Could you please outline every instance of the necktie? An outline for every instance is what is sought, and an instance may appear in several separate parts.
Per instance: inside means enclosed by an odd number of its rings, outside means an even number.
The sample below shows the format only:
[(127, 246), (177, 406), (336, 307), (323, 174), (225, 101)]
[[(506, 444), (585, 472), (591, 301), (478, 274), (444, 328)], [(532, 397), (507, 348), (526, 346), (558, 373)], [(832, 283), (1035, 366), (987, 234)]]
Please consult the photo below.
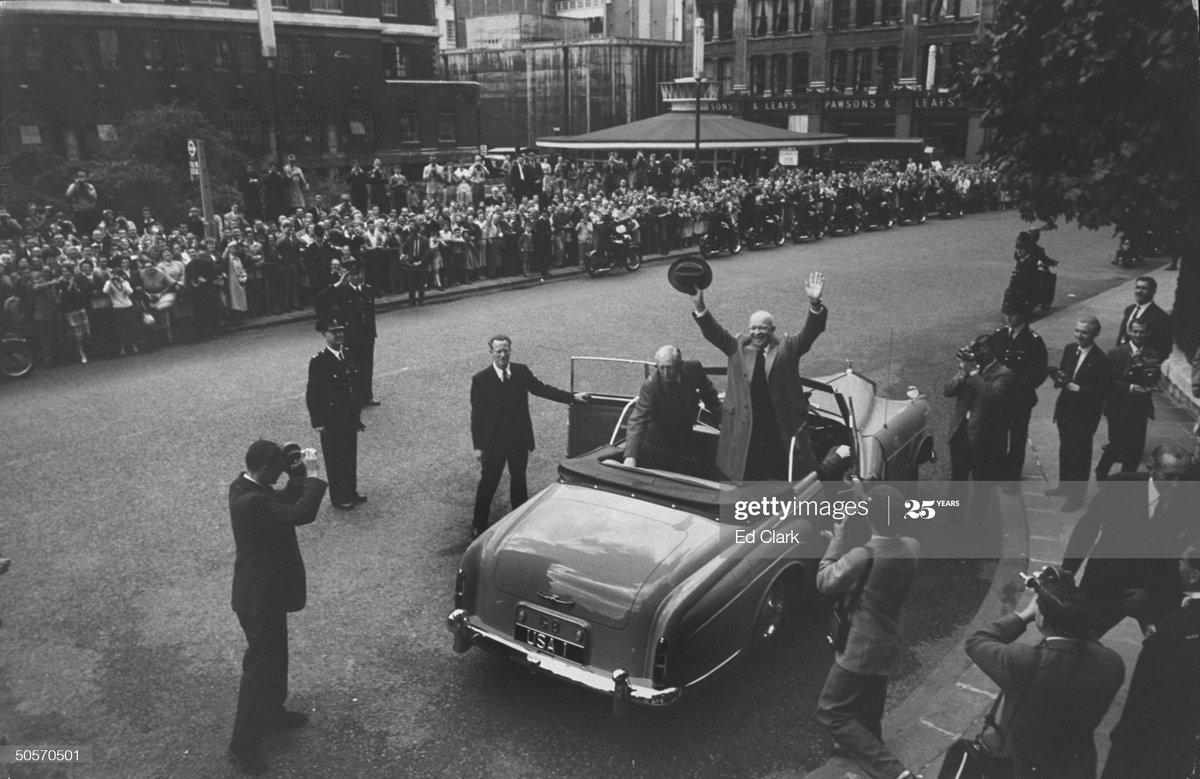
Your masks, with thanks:
[(1072, 380), (1074, 379), (1083, 363), (1086, 357), (1087, 352), (1080, 348), (1078, 359), (1074, 370), (1072, 374)]

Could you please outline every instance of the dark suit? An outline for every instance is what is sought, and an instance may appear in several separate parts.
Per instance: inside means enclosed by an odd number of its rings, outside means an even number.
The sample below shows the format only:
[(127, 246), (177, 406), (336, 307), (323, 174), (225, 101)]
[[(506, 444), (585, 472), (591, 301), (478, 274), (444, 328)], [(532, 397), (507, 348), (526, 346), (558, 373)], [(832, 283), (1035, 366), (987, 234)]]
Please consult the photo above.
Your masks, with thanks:
[(231, 747), (239, 751), (256, 747), (274, 719), (283, 714), (287, 691), (288, 657), (287, 650), (287, 613), (301, 610), (306, 604), (306, 578), (294, 527), (313, 523), (326, 489), (325, 481), (311, 477), (278, 491), (255, 482), (242, 473), (228, 488), (232, 531), (236, 547), (231, 603), (247, 638)]
[[(1084, 560), (1089, 561), (1079, 585), (1097, 607), (1096, 629), (1098, 635), (1103, 635), (1126, 616), (1135, 616), (1143, 627), (1154, 624), (1178, 605), (1180, 592), (1177, 562), (1191, 528), (1195, 525), (1195, 482), (1178, 482), (1162, 494), (1150, 515), (1150, 473), (1117, 473), (1105, 482), (1071, 532), (1064, 555), (1063, 567), (1078, 572)], [(1125, 605), (1126, 590), (1144, 589), (1148, 598), (1145, 606), (1135, 611)]]
[(429, 239), (418, 230), (414, 230), (411, 236), (405, 240), (403, 252), (410, 262), (406, 269), (406, 278), (405, 283), (408, 290), (410, 307), (419, 301), (422, 306), (424, 302), (428, 275), (433, 263), (433, 249)]
[(996, 359), (970, 377), (959, 375), (947, 382), (944, 388), (944, 396), (957, 398), (950, 426), (951, 481), (965, 481), (972, 475), (977, 481), (999, 480), (1002, 476), (1006, 447), (1005, 414), (1014, 380), (1013, 372)]
[[(1055, 380), (1055, 387), (1061, 390), (1055, 406), (1054, 420), (1058, 428), (1060, 440), (1060, 483), (1072, 499), (1082, 499), (1089, 481), (1094, 436), (1098, 427), (1105, 399), (1110, 392), (1114, 378), (1111, 363), (1097, 344), (1093, 344), (1082, 365), (1075, 370), (1080, 351), (1078, 344), (1067, 344), (1060, 365), (1060, 380)], [(1072, 382), (1079, 386), (1079, 392), (1067, 392), (1065, 385)]]
[(1189, 776), (1196, 753), (1196, 738), (1200, 731), (1200, 600), (1192, 599), (1185, 606), (1174, 611), (1158, 624), (1156, 633), (1146, 639), (1139, 655), (1120, 720), (1111, 733), (1112, 748), (1106, 762), (1103, 779), (1143, 779), (1147, 777), (1178, 779)]
[[(1019, 616), (1011, 613), (972, 635), (966, 641), (966, 652), (979, 668), (1000, 687), (1004, 697), (999, 720), (1000, 733), (1007, 733), (1002, 750), (1012, 755), (1014, 766), (1013, 779), (1095, 779), (1097, 757), (1093, 735), (1124, 681), (1125, 667), (1119, 654), (1097, 642), (1048, 637), (1036, 646), (1015, 642), (1027, 627)], [(987, 738), (996, 746), (1001, 738), (992, 730)]]
[(331, 502), (342, 505), (352, 503), (357, 495), (357, 436), (361, 428), (361, 400), (357, 393), (357, 372), (353, 355), (343, 347), (341, 360), (327, 347), (312, 357), (309, 366), (306, 399), (312, 428), (322, 428), (321, 443), (328, 476)]
[[(1171, 318), (1164, 310), (1152, 301), (1135, 321), (1143, 323), (1147, 326), (1146, 347), (1155, 352), (1164, 360), (1170, 357), (1173, 345)], [(1125, 308), (1117, 339), (1117, 347), (1129, 342), (1128, 326), (1137, 305), (1131, 304)]]
[(639, 467), (655, 468), (701, 476), (713, 476), (711, 463), (702, 463), (695, 455), (692, 439), (693, 426), (701, 403), (719, 419), (721, 415), (721, 404), (716, 390), (698, 361), (683, 361), (678, 382), (668, 382), (656, 371), (642, 386), (628, 422), (624, 456), (636, 458)]
[[(1145, 445), (1148, 420), (1154, 418), (1154, 406), (1151, 391), (1156, 388), (1161, 377), (1159, 355), (1146, 347), (1136, 357), (1132, 351), (1132, 344), (1127, 343), (1108, 352), (1115, 376), (1113, 390), (1105, 400), (1104, 413), (1108, 428), (1108, 440), (1096, 469), (1098, 479), (1106, 478), (1113, 463), (1120, 462), (1124, 472), (1136, 471), (1141, 464)], [(1132, 387), (1139, 387), (1149, 391), (1136, 393)]]
[(308, 302), (314, 301), (317, 294), (324, 289), (330, 276), (332, 259), (340, 257), (340, 251), (325, 240), (319, 240), (305, 247), (301, 250), (307, 282), (307, 290)]
[(1008, 326), (999, 328), (993, 335), (998, 360), (1012, 371), (1014, 376), (1012, 389), (1009, 394), (1008, 411), (1005, 416), (1006, 436), (1006, 455), (1002, 479), (1017, 481), (1021, 479), (1027, 446), (1029, 422), (1032, 410), (1038, 401), (1037, 390), (1047, 378), (1048, 356), (1045, 344), (1040, 335), (1025, 325), (1014, 338)]
[(506, 464), (509, 468), (511, 507), (515, 509), (527, 500), (526, 468), (529, 454), (535, 447), (533, 431), (529, 409), (529, 393), (561, 403), (571, 403), (573, 394), (540, 382), (524, 364), (509, 363), (509, 380), (502, 382), (493, 364), (474, 375), (471, 387), (471, 428), (473, 448), (483, 452), (481, 479), (477, 489), (472, 528), (481, 532), (487, 528), (491, 502)]
[(816, 581), (817, 590), (824, 595), (845, 595), (852, 592), (866, 573), (867, 577), (860, 597), (851, 614), (851, 626), (845, 649), (836, 655), (818, 702), (817, 718), (835, 740), (872, 776), (897, 776), (906, 769), (882, 742), (881, 729), (888, 679), (904, 650), (901, 610), (917, 570), (920, 546), (914, 539), (903, 537), (873, 537), (866, 546), (843, 552), (847, 543), (842, 533), (837, 532), (820, 563)]
[(794, 434), (797, 438), (797, 475), (815, 471), (817, 464), (807, 430), (808, 403), (800, 380), (798, 362), (825, 328), (829, 310), (822, 305), (817, 313), (809, 310), (800, 334), (774, 338), (763, 356), (765, 381), (756, 382), (758, 353), (747, 334), (733, 335), (719, 325), (710, 311), (694, 316), (705, 338), (728, 356), (728, 387), (718, 446), (717, 466), (727, 477), (737, 480), (786, 478), (787, 446)]

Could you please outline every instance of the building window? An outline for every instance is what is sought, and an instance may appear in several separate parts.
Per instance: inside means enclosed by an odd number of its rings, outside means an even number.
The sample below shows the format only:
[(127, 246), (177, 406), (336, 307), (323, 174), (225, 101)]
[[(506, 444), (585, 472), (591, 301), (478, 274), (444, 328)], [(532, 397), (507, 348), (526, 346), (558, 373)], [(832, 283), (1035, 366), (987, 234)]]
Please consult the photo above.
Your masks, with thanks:
[(751, 94), (760, 94), (766, 90), (766, 58), (763, 56), (755, 56), (750, 58), (750, 67), (749, 90)]
[(833, 89), (842, 90), (847, 86), (847, 50), (835, 50), (830, 53), (829, 70), (829, 84)]
[(395, 17), (399, 16), (399, 0), (382, 0), (381, 9), (381, 15), (388, 17)]
[(96, 127), (98, 139), (104, 144), (115, 143), (118, 141), (118, 135), (115, 124), (109, 123), (98, 123)]
[(796, 28), (798, 32), (804, 32), (812, 30), (813, 0), (796, 0), (796, 10), (794, 14), (797, 26)]
[(223, 127), (233, 138), (238, 148), (244, 152), (253, 153), (262, 149), (262, 122), (258, 111), (252, 104), (240, 102), (228, 108), (223, 119)]
[(104, 71), (115, 71), (119, 69), (119, 40), (116, 30), (98, 30), (97, 35), (99, 46), (99, 59), (100, 69)]
[(164, 57), (162, 35), (158, 30), (143, 30), (142, 34), (143, 54), (143, 64), (145, 69), (149, 71), (160, 71), (164, 69)]
[(790, 32), (790, 20), (789, 7), (792, 0), (774, 0), (775, 4), (774, 30), (775, 34), (785, 34)]
[(232, 55), (230, 43), (228, 37), (222, 35), (218, 35), (213, 37), (213, 54), (212, 67), (214, 71), (221, 72), (229, 72), (232, 68)]
[(769, 30), (769, 22), (767, 10), (768, 0), (752, 0), (751, 5), (751, 35), (757, 37), (767, 35)]
[(588, 18), (588, 34), (594, 36), (604, 35), (604, 17), (597, 16)]
[(20, 138), (22, 145), (31, 146), (40, 146), (42, 143), (42, 138), (40, 128), (37, 124), (23, 124), (19, 126)]
[(865, 91), (874, 86), (873, 53), (870, 49), (860, 49), (854, 53), (854, 91)]
[(457, 43), (456, 26), (454, 20), (445, 20), (445, 37), (447, 48), (457, 48)]
[(798, 93), (807, 89), (809, 81), (809, 69), (810, 61), (808, 52), (797, 52), (793, 54), (792, 69), (792, 88), (794, 93)]
[(170, 49), (171, 59), (170, 65), (173, 70), (187, 72), (194, 70), (196, 60), (194, 43), (192, 37), (183, 33), (176, 33), (172, 36)]
[(732, 82), (733, 60), (728, 58), (717, 59), (716, 66), (716, 79), (720, 85), (722, 94), (728, 94), (732, 92)]
[(316, 60), (314, 47), (312, 38), (308, 37), (301, 37), (296, 40), (297, 48), (297, 60), (298, 72), (310, 75), (316, 73)]
[(409, 77), (409, 72), (410, 62), (408, 53), (399, 45), (391, 45), (392, 55), (389, 62), (388, 77), (393, 78), (401, 79)]
[(400, 143), (419, 143), (418, 126), (416, 115), (399, 115), (398, 118), (397, 132)]
[(39, 28), (31, 28), (25, 31), (23, 51), (25, 69), (31, 71), (45, 70), (45, 55), (42, 32)]
[(326, 12), (341, 13), (343, 10), (343, 4), (342, 0), (310, 0), (310, 9), (315, 12)]
[(730, 40), (734, 37), (733, 30), (733, 17), (734, 7), (733, 3), (726, 3), (718, 6), (717, 35), (720, 40)]
[(289, 0), (272, 0), (272, 8), (282, 10), (288, 10), (289, 6)]
[(438, 115), (437, 134), (437, 138), (438, 142), (446, 143), (455, 142), (456, 138), (455, 125), (455, 115), (443, 113)]
[(254, 73), (258, 71), (259, 53), (258, 37), (254, 35), (236, 35), (235, 40), (235, 54), (237, 70), (243, 73)]
[(833, 29), (847, 29), (850, 25), (850, 10), (851, 0), (833, 0), (832, 5), (831, 21), (830, 24)]
[(92, 71), (92, 64), (86, 30), (72, 30), (68, 35), (67, 41), (68, 53), (72, 69), (78, 71)]
[(788, 75), (787, 62), (787, 55), (772, 55), (770, 62), (770, 79), (769, 86), (774, 95), (779, 95), (783, 93), (789, 88), (787, 79)]
[(277, 68), (280, 73), (294, 73), (296, 56), (295, 47), (293, 40), (289, 38), (278, 37), (277, 40)]
[(886, 23), (899, 22), (902, 18), (903, 9), (902, 11), (903, 0), (882, 0), (881, 20)]
[(875, 0), (857, 0), (855, 24), (856, 27), (869, 27), (874, 25), (876, 4)]
[(974, 17), (979, 15), (979, 0), (959, 0), (956, 16), (962, 18)]
[(191, 3), (197, 5), (210, 5), (229, 6), (229, 0), (191, 0)]
[(879, 61), (878, 68), (879, 78), (878, 89), (880, 93), (889, 92), (895, 87), (898, 70), (899, 50), (895, 47), (884, 47), (879, 50)]
[(318, 115), (315, 109), (310, 104), (297, 102), (291, 105), (284, 114), (282, 123), (285, 142), (291, 147), (302, 147), (315, 148), (320, 144), (320, 124)]
[(370, 147), (373, 141), (372, 113), (367, 105), (355, 102), (346, 107), (344, 117), (343, 136), (342, 140), (347, 147), (356, 148)]

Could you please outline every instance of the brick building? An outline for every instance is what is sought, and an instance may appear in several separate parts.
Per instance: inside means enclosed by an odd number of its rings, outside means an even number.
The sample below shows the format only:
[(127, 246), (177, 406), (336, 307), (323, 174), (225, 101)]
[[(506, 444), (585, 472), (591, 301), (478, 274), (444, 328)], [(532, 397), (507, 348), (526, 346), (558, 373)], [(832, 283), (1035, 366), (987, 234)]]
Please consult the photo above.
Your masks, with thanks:
[(295, 153), (308, 169), (343, 167), (354, 157), (416, 162), (432, 151), (461, 155), (478, 145), (477, 85), (438, 81), (434, 0), (271, 0), (278, 51), (272, 69), (262, 56), (255, 0), (0, 0), (0, 100), (4, 120), (0, 130), (0, 153), (40, 147), (74, 158), (89, 158), (113, 142), (121, 116), (130, 109), (175, 101), (193, 105), (231, 132), (240, 148), (255, 156), (268, 157), (277, 141), (280, 154)]
[[(981, 140), (980, 115), (951, 95), (949, 87), (956, 72), (964, 67), (970, 46), (993, 16), (995, 0), (696, 0), (697, 12), (705, 23), (705, 77), (717, 81), (735, 112), (747, 119), (800, 131), (846, 133), (852, 136), (937, 139), (950, 157), (974, 160)], [(932, 56), (933, 89), (925, 89)]]

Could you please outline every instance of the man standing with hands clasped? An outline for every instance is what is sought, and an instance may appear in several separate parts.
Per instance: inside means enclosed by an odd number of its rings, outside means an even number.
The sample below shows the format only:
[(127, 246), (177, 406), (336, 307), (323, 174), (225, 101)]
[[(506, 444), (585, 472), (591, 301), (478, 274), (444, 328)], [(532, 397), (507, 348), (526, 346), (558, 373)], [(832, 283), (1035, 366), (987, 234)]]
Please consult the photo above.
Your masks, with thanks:
[[(314, 522), (327, 485), (320, 478), (315, 451), (289, 446), (287, 452), (274, 442), (259, 439), (250, 446), (245, 457), (246, 470), (229, 487), (231, 523), (236, 549), (231, 603), (247, 639), (233, 732), (229, 747), (229, 759), (242, 773), (263, 774), (268, 768), (258, 750), (267, 731), (298, 728), (310, 720), (304, 712), (286, 710), (288, 663), (287, 638), (287, 613), (302, 610), (306, 603), (306, 575), (294, 528)], [(278, 492), (273, 486), (285, 471), (290, 476), (286, 488)]]
[(512, 509), (516, 509), (528, 499), (526, 472), (529, 454), (534, 448), (534, 438), (529, 408), (529, 393), (560, 403), (587, 403), (591, 397), (586, 393), (571, 393), (543, 383), (537, 379), (526, 365), (511, 362), (512, 341), (508, 336), (497, 334), (487, 341), (493, 364), (473, 376), (471, 388), (471, 430), (475, 458), (481, 463), (481, 479), (477, 489), (471, 533), (473, 539), (488, 528), (491, 502), (506, 464), (509, 470)]
[(326, 347), (311, 358), (309, 365), (306, 399), (312, 427), (320, 434), (329, 480), (330, 501), (336, 509), (351, 509), (368, 499), (357, 492), (357, 436), (366, 429), (361, 420), (362, 403), (358, 394), (357, 369), (354, 355), (344, 347), (344, 324), (337, 318), (341, 315), (336, 310), (316, 326), (325, 338)]
[(773, 316), (767, 311), (754, 312), (749, 319), (749, 334), (732, 335), (720, 325), (705, 304), (703, 291), (699, 290), (693, 295), (694, 317), (705, 338), (728, 357), (728, 387), (718, 442), (717, 467), (729, 478), (735, 480), (787, 479), (788, 447), (794, 435), (796, 439), (796, 479), (816, 470), (818, 465), (807, 430), (808, 403), (799, 375), (798, 362), (825, 328), (829, 310), (821, 302), (824, 280), (823, 274), (816, 272), (809, 276), (805, 288), (809, 306), (805, 324), (798, 335), (776, 336)]
[(871, 539), (864, 545), (850, 548), (858, 519), (855, 515), (835, 524), (835, 532), (819, 565), (816, 586), (821, 595), (839, 595), (850, 602), (845, 605), (851, 625), (843, 647), (836, 647), (835, 661), (829, 672), (818, 702), (817, 718), (835, 740), (838, 749), (857, 762), (871, 779), (900, 779), (913, 776), (882, 742), (881, 727), (889, 676), (904, 649), (901, 610), (916, 572), (920, 549), (917, 540), (899, 535), (889, 516), (892, 506), (900, 516), (905, 498), (892, 487), (880, 485), (870, 490), (867, 516)]

